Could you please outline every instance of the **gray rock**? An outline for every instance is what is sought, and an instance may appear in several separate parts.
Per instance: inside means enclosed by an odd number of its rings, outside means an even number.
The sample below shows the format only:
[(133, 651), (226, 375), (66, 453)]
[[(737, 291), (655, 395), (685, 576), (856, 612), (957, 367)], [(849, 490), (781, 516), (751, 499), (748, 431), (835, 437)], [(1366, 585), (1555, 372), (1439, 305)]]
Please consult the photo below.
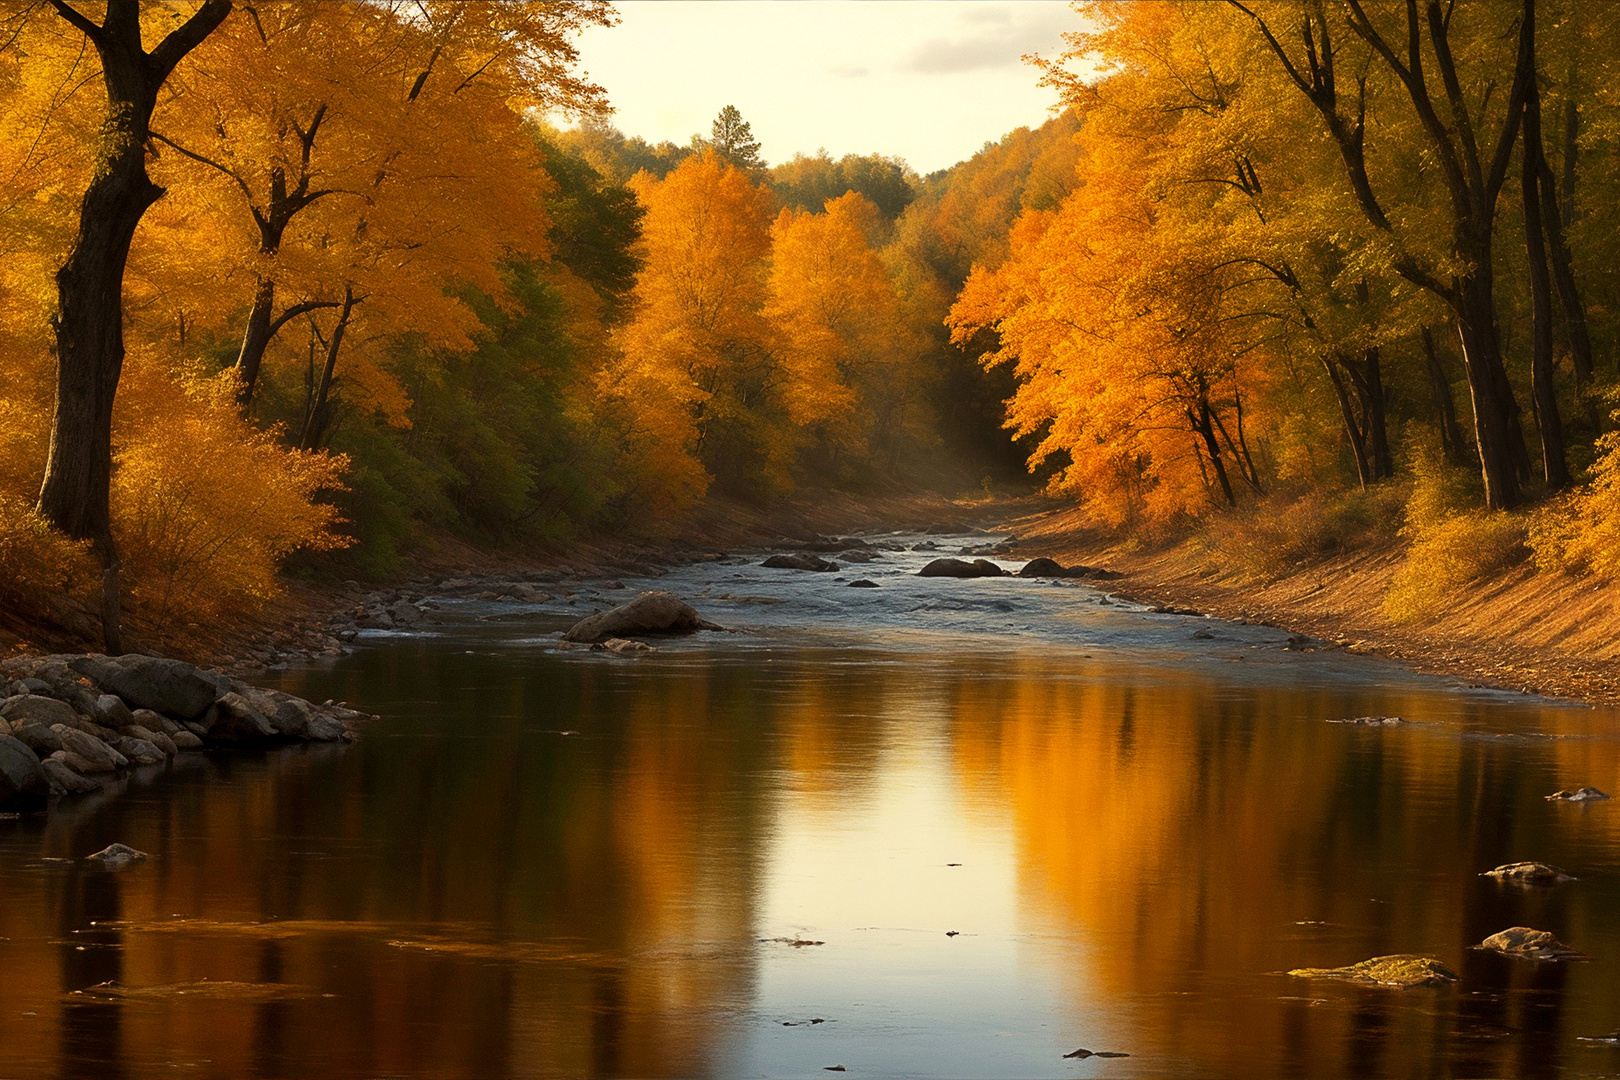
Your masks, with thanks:
[(63, 750), (79, 756), (89, 763), (91, 772), (109, 772), (128, 767), (129, 761), (118, 751), (97, 737), (65, 725), (56, 725), (51, 729), (60, 737)]
[(39, 720), (30, 718), (16, 721), (11, 725), (11, 734), (41, 757), (45, 757), (62, 748), (60, 737), (48, 726)]
[(876, 588), (880, 587), (877, 582), (872, 581), (868, 579), (858, 579), (848, 583), (847, 587), (854, 588)]
[(387, 612), (392, 620), (395, 627), (406, 627), (415, 625), (421, 622), (423, 618), (423, 612), (413, 604), (405, 600), (401, 600), (388, 607)]
[(203, 715), (229, 687), (224, 675), (201, 670), (188, 663), (165, 658), (127, 654), (117, 658), (81, 657), (70, 663), (72, 667), (108, 692), (115, 694), (132, 708), (148, 709), (183, 719), (192, 719)]
[(131, 711), (121, 698), (111, 694), (98, 695), (94, 704), (94, 710), (91, 715), (96, 722), (108, 728), (116, 730), (134, 723)]
[(177, 733), (184, 730), (178, 722), (159, 713), (145, 709), (133, 710), (132, 717), (133, 723), (149, 730), (161, 732), (172, 737)]
[(153, 745), (163, 752), (166, 757), (173, 757), (178, 753), (178, 749), (169, 736), (161, 732), (152, 731), (139, 725), (132, 724), (120, 730), (120, 735), (132, 739), (143, 741)]
[(118, 735), (106, 744), (136, 764), (143, 765), (162, 763), (167, 757), (161, 749), (153, 743), (142, 739)]
[[(355, 621), (358, 627), (369, 629), (393, 629), (395, 625), (393, 618), (387, 611), (369, 611), (358, 615)], [(493, 594), (488, 598), (495, 599)]]
[(29, 813), (45, 809), (50, 793), (50, 782), (41, 765), (38, 755), (24, 743), (12, 737), (0, 735), (0, 812)]
[(115, 843), (85, 858), (89, 861), (97, 861), (110, 868), (124, 866), (136, 862), (145, 861), (148, 857), (145, 853), (121, 843)]
[(23, 692), (35, 694), (47, 694), (50, 689), (50, 684), (39, 678), (29, 677), (18, 681), (19, 685), (23, 688)]
[(580, 621), (565, 633), (564, 639), (569, 641), (590, 642), (648, 634), (679, 634), (692, 633), (700, 629), (720, 630), (724, 628), (702, 619), (694, 609), (666, 591), (656, 590), (642, 593), (632, 601)]
[(104, 778), (110, 775), (103, 769), (98, 769), (94, 763), (78, 754), (65, 750), (52, 753), (47, 760), (55, 761), (78, 774), (94, 780)]
[(350, 736), (348, 726), (336, 715), (340, 710), (335, 707), (316, 706), (303, 699), (278, 691), (239, 685), (238, 692), (254, 710), (269, 721), (271, 727), (283, 737), (307, 741), (342, 741)]
[(793, 553), (773, 555), (762, 561), (761, 566), (769, 568), (824, 572), (838, 570), (837, 564), (820, 558), (808, 552), (797, 552)]
[(860, 549), (843, 551), (838, 558), (847, 563), (868, 563), (880, 557), (877, 553), (870, 550)]
[(42, 769), (48, 780), (53, 794), (78, 794), (99, 790), (99, 784), (74, 770), (62, 761), (54, 757), (49, 757), (41, 762)]
[(1069, 574), (1062, 565), (1049, 558), (1040, 557), (1030, 561), (1019, 571), (1018, 576), (1024, 578), (1051, 577), (1065, 577)]
[(7, 698), (0, 706), (0, 717), (12, 722), (13, 727), (18, 721), (31, 720), (49, 726), (60, 724), (76, 726), (80, 715), (68, 704), (55, 698), (34, 694)]
[(169, 737), (179, 751), (204, 749), (204, 741), (189, 730), (182, 729)]
[(208, 742), (239, 743), (251, 743), (275, 740), (281, 733), (270, 719), (241, 694), (230, 692), (222, 696), (201, 722), (207, 728), (206, 737)]

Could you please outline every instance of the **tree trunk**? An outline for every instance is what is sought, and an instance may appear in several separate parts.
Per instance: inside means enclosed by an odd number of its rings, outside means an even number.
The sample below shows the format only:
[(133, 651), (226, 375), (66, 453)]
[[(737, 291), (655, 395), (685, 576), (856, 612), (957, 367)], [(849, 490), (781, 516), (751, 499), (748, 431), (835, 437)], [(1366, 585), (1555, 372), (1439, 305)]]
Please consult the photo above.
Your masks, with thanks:
[(1207, 400), (1199, 402), (1199, 410), (1195, 412), (1189, 408), (1186, 413), (1195, 433), (1201, 437), (1216, 475), (1221, 492), (1228, 506), (1235, 507), (1237, 503), (1232, 485), (1225, 467), (1221, 450), (1211, 420), (1211, 411)]
[[(1552, 292), (1543, 226), (1541, 140), (1539, 92), (1535, 79), (1531, 79), (1525, 96), (1521, 178), (1525, 240), (1532, 301), (1532, 386), (1540, 436), (1544, 478), (1550, 490), (1565, 487), (1569, 480), (1561, 418), (1553, 378)], [(1533, 18), (1533, 4), (1526, 2), (1524, 18)], [(1554, 229), (1557, 224), (1555, 215), (1551, 220)]]
[(244, 411), (251, 406), (260, 366), (272, 334), (271, 323), (275, 297), (275, 283), (273, 278), (261, 276), (258, 281), (243, 340), (235, 366), (238, 377), (238, 403)]
[(1374, 480), (1368, 455), (1365, 438), (1356, 414), (1349, 390), (1336, 360), (1331, 360), (1324, 355), (1320, 359), (1328, 374), (1339, 404), (1344, 430), (1351, 447), (1358, 475), (1359, 484), (1364, 489), (1370, 486)]
[(314, 389), (314, 396), (307, 409), (299, 441), (300, 449), (311, 450), (320, 445), (330, 424), (329, 393), (334, 381), (335, 367), (348, 324), (357, 301), (354, 295), (352, 286), (346, 286), (342, 308), (327, 347), (324, 365)]
[(1421, 334), (1430, 380), (1431, 397), (1434, 406), (1440, 433), (1443, 453), (1447, 461), (1457, 466), (1477, 465), (1477, 461), (1471, 461), (1466, 442), (1458, 421), (1449, 379), (1437, 351), (1430, 327), (1423, 327)]
[(78, 230), (66, 261), (57, 273), (58, 309), (54, 322), (58, 368), (57, 392), (48, 460), (38, 503), (39, 512), (73, 539), (90, 540), (103, 568), (103, 628), (107, 651), (120, 653), (119, 564), (110, 527), (111, 429), (113, 407), (125, 352), (122, 331), (122, 282), (133, 235), (145, 211), (164, 193), (146, 173), (145, 158), (157, 93), (176, 63), (219, 25), (231, 8), (230, 0), (210, 0), (149, 54), (142, 50), (139, 0), (108, 0), (103, 23), (98, 26), (66, 3), (53, 4), (58, 13), (92, 40), (101, 59), (107, 100), (93, 178), (82, 200)]

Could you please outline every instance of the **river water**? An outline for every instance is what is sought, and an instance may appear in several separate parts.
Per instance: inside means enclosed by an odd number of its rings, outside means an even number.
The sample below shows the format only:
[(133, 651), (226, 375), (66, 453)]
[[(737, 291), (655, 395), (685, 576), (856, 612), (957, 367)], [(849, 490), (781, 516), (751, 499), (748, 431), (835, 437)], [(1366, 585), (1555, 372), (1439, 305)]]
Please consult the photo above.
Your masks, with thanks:
[[(444, 600), (423, 632), (365, 634), (353, 656), (274, 674), (285, 689), (379, 713), (354, 746), (203, 755), (34, 819), (0, 824), (0, 1076), (154, 1077), (832, 1076), (1055, 1077), (1295, 1077), (1599, 1076), (1620, 1073), (1620, 1048), (1590, 1040), (1620, 1029), (1620, 801), (1581, 806), (1543, 800), (1559, 787), (1620, 784), (1620, 714), (1466, 687), (1337, 650), (1292, 648), (1284, 631), (1146, 611), (1081, 582), (917, 579), (924, 552), (889, 553), (837, 575), (764, 570), (755, 558), (703, 563), (619, 590), (580, 582), (539, 604)], [(661, 642), (655, 653), (623, 657), (560, 645), (557, 630), (655, 583), (739, 632)], [(1462, 976), (1457, 987), (1401, 992), (1293, 979), (1284, 972), (1404, 951), (1433, 954)], [(1592, 960), (1558, 965), (1512, 960), (1468, 947), (1514, 924), (1550, 930)], [(1549, 890), (1502, 886), (1479, 872), (1521, 858), (1554, 862), (1581, 879)], [(121, 873), (87, 869), (79, 858), (117, 840), (153, 856)], [(1375, 728), (1329, 720), (1398, 714), (1408, 723)], [(1065, 1059), (1078, 1047), (1130, 1057)]]

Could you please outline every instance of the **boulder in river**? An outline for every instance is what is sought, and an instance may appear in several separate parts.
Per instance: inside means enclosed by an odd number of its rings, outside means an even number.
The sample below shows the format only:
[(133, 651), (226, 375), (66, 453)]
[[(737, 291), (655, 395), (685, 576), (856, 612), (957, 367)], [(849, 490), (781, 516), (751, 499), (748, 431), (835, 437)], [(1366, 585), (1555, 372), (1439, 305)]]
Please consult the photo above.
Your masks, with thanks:
[(1368, 985), (1385, 986), (1405, 989), (1422, 986), (1439, 986), (1457, 983), (1458, 976), (1437, 959), (1413, 954), (1398, 954), (1372, 958), (1355, 964), (1337, 968), (1304, 968), (1291, 970), (1288, 975), (1310, 979), (1329, 979)]
[(114, 843), (99, 851), (86, 857), (86, 861), (97, 861), (110, 868), (127, 865), (131, 863), (144, 861), (148, 858), (147, 854), (122, 843)]
[(926, 565), (918, 572), (918, 576), (929, 577), (975, 578), (1004, 576), (1006, 572), (998, 565), (985, 559), (975, 559), (970, 563), (960, 559), (947, 557), (933, 560)]
[(1522, 861), (1503, 865), (1479, 875), (1492, 877), (1502, 881), (1534, 885), (1553, 885), (1578, 879), (1558, 867), (1535, 861)]
[(877, 582), (867, 579), (858, 579), (848, 583), (847, 587), (854, 588), (876, 588), (880, 587)]
[(24, 743), (10, 736), (0, 735), (0, 811), (16, 813), (34, 812), (45, 808), (50, 792), (50, 782), (41, 765), (38, 755)]
[(646, 634), (689, 634), (701, 629), (720, 630), (726, 629), (705, 620), (690, 606), (665, 590), (653, 590), (642, 593), (627, 603), (579, 621), (564, 634), (564, 640), (589, 643)]
[(1018, 573), (1018, 576), (1024, 578), (1051, 577), (1067, 577), (1067, 570), (1053, 559), (1041, 557), (1029, 561)]
[(1610, 799), (1609, 795), (1594, 787), (1583, 786), (1578, 788), (1561, 790), (1545, 797), (1546, 801), (1580, 802), (1600, 801)]
[(1549, 932), (1525, 927), (1513, 927), (1485, 938), (1475, 949), (1493, 951), (1512, 956), (1547, 961), (1572, 960), (1585, 960), (1585, 956), (1565, 945)]
[(796, 552), (794, 553), (773, 555), (764, 560), (761, 565), (768, 568), (823, 572), (834, 571), (839, 568), (836, 563), (822, 559), (808, 552)]

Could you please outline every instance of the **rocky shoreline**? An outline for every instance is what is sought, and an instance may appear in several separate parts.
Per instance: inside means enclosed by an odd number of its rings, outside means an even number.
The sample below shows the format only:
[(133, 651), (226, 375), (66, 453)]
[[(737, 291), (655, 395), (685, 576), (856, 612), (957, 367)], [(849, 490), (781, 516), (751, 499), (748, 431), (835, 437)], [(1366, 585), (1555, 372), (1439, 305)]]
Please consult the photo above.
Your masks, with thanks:
[(253, 686), (233, 677), (177, 660), (143, 655), (58, 654), (12, 657), (0, 662), (0, 813), (32, 813), (47, 810), (53, 799), (97, 791), (135, 769), (160, 768), (184, 753), (308, 742), (350, 742), (365, 714), (331, 701), (317, 705), (285, 693)]

